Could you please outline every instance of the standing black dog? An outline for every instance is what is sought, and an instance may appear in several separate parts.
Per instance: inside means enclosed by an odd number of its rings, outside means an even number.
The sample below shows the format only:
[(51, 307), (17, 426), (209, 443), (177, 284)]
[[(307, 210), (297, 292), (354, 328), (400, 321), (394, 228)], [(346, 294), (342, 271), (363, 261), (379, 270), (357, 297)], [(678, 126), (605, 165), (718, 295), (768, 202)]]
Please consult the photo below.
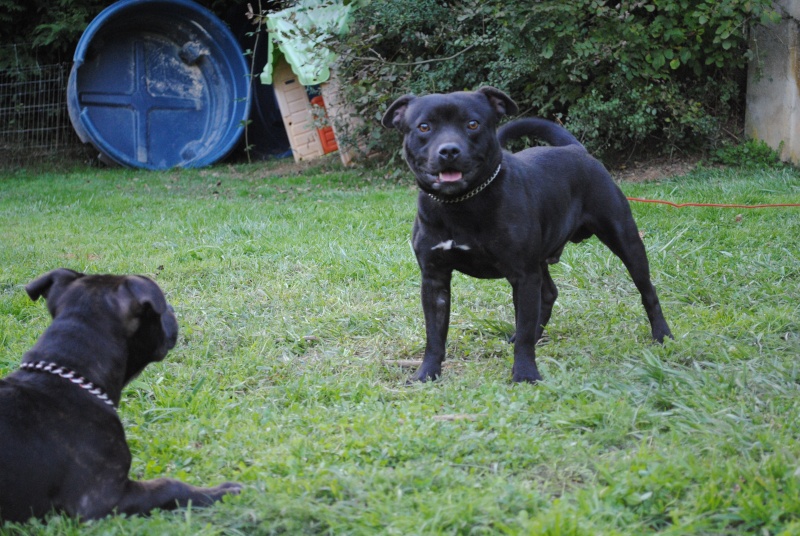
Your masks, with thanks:
[[(671, 335), (650, 277), (647, 256), (627, 201), (604, 167), (564, 128), (542, 119), (523, 119), (496, 130), (500, 117), (518, 112), (516, 104), (504, 93), (489, 86), (476, 91), (401, 97), (390, 106), (381, 122), (386, 128), (396, 128), (404, 135), (404, 156), (420, 188), (417, 217), (413, 229), (413, 247), (422, 273), (421, 294), (427, 338), (424, 360), (412, 379), (424, 381), (440, 376), (449, 323), (451, 278), (453, 269), (477, 278), (506, 278), (512, 286), (516, 320), (513, 381), (538, 382), (541, 378), (535, 362), (535, 347), (549, 318), (558, 293), (547, 266), (557, 262), (567, 241), (578, 242), (595, 235), (626, 265), (640, 294), (651, 325), (653, 338), (660, 342)], [(530, 134), (548, 143), (551, 147), (535, 147), (513, 154), (502, 150), (500, 142)]]
[(148, 363), (161, 360), (176, 343), (178, 325), (172, 310), (156, 283), (142, 276), (87, 275), (66, 269), (58, 269), (44, 275), (25, 286), (32, 300), (44, 297), (54, 321), (23, 358), (21, 368), (0, 381), (0, 521), (24, 521), (31, 517), (41, 517), (53, 510), (84, 519), (99, 518), (113, 512), (129, 514), (145, 513), (155, 508), (173, 508), (191, 503), (197, 506), (209, 505), (228, 493), (239, 493), (239, 484), (227, 483), (211, 488), (197, 488), (170, 478), (138, 482), (128, 479), (131, 456), (116, 408), (124, 385), (137, 375)]

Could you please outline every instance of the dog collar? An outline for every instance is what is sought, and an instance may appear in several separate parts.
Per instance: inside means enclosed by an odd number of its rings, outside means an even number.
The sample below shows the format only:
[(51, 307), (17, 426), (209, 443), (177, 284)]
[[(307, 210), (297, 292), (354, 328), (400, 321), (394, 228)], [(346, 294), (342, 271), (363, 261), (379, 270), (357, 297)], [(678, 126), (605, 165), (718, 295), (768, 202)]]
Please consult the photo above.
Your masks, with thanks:
[(103, 389), (97, 386), (71, 370), (50, 362), (39, 361), (34, 363), (22, 363), (21, 368), (31, 371), (36, 371), (47, 372), (61, 377), (86, 390), (107, 405), (114, 407), (114, 403), (108, 396)]
[(478, 187), (464, 195), (453, 199), (444, 199), (427, 192), (427, 195), (437, 202), (445, 204), (452, 204), (461, 202), (471, 198), (479, 193), (489, 186), (495, 179), (498, 175), (501, 169), (501, 164), (498, 164), (498, 166), (494, 173), (488, 180)]

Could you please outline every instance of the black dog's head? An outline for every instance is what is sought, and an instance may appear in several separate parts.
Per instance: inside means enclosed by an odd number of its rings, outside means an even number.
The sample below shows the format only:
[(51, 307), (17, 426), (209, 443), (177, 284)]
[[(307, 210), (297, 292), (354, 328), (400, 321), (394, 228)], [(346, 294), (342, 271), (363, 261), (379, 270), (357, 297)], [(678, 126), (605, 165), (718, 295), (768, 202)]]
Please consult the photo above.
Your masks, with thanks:
[(475, 92), (458, 92), (447, 94), (434, 94), (421, 97), (406, 95), (396, 100), (385, 113), (381, 122), (385, 127), (398, 129), (404, 136), (404, 156), (411, 170), (415, 173), (418, 185), (424, 191), (447, 197), (460, 195), (476, 187), (489, 178), (501, 162), (502, 152), (496, 134), (497, 123), (504, 114), (516, 114), (518, 109), (513, 100), (501, 91), (491, 87), (484, 87)]
[(127, 355), (123, 383), (127, 383), (140, 372), (148, 363), (161, 360), (176, 345), (178, 326), (174, 313), (157, 284), (145, 276), (89, 275), (62, 268), (43, 275), (26, 285), (25, 290), (33, 301), (44, 296), (49, 311), (55, 322), (60, 319), (72, 318), (76, 321), (106, 326), (110, 336), (126, 339)]

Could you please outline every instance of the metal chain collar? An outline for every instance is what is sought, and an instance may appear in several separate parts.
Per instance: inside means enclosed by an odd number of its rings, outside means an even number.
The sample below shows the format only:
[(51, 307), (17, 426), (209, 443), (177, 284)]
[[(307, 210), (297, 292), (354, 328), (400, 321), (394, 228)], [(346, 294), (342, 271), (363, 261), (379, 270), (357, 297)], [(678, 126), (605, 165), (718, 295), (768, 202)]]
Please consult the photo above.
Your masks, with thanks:
[(21, 363), (21, 368), (31, 371), (47, 372), (61, 377), (86, 390), (106, 404), (114, 407), (114, 403), (108, 396), (103, 389), (97, 386), (71, 370), (53, 363), (42, 361), (33, 363)]

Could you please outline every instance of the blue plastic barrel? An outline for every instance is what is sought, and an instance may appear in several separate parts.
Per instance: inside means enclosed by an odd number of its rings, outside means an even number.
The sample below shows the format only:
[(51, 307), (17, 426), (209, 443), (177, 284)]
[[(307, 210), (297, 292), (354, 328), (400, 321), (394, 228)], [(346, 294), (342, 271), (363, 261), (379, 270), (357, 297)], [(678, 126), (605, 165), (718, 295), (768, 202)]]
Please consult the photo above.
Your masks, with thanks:
[(150, 169), (207, 166), (224, 157), (234, 148), (243, 132), (250, 108), (250, 75), (242, 49), (228, 27), (207, 9), (189, 0), (122, 0), (102, 11), (89, 25), (78, 43), (68, 85), (68, 109), (73, 126), (83, 142), (92, 144), (101, 154), (101, 159), (126, 166)]

